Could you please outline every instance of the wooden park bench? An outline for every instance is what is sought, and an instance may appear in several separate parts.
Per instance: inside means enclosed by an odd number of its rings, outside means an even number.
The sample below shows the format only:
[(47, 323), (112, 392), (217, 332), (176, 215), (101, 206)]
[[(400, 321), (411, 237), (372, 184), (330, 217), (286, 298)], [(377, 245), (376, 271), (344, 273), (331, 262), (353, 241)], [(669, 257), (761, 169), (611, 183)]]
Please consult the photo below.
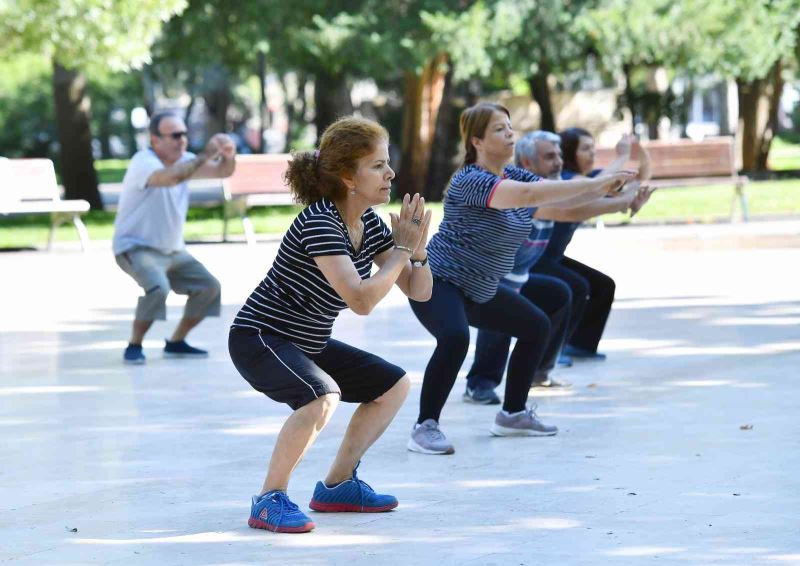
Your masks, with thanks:
[(250, 207), (261, 206), (286, 205), (295, 203), (289, 188), (284, 181), (284, 176), (291, 158), (291, 154), (254, 154), (236, 156), (236, 169), (233, 175), (221, 181), (224, 197), (223, 241), (228, 241), (228, 220), (236, 215), (241, 219), (247, 244), (255, 244), (257, 235), (247, 214)]
[[(291, 158), (291, 154), (250, 154), (236, 156), (236, 169), (233, 175), (225, 179), (197, 179), (189, 181), (190, 207), (223, 207), (223, 241), (228, 241), (230, 219), (237, 217), (241, 220), (247, 244), (256, 243), (256, 234), (248, 214), (249, 209), (256, 206), (289, 205), (294, 203), (289, 187), (285, 183), (283, 177)], [(118, 183), (101, 185), (101, 196), (106, 210), (115, 210), (117, 205), (122, 185)]]
[[(698, 142), (686, 139), (670, 141), (656, 141), (642, 142), (642, 146), (650, 153), (652, 177), (648, 184), (654, 187), (664, 188), (718, 185), (731, 185), (734, 190), (731, 207), (731, 220), (736, 219), (736, 203), (739, 203), (742, 220), (747, 221), (749, 217), (748, 206), (745, 189), (748, 178), (738, 174), (735, 161), (734, 138), (729, 136), (707, 138)], [(597, 148), (596, 161), (598, 168), (607, 165), (616, 158), (614, 148)], [(628, 166), (635, 168), (637, 157), (634, 153)]]
[(86, 200), (64, 200), (60, 198), (61, 191), (57, 183), (53, 162), (48, 159), (0, 159), (0, 216), (10, 216), (40, 214), (50, 214), (51, 224), (48, 240), (48, 249), (52, 248), (57, 228), (66, 221), (71, 221), (77, 230), (82, 250), (86, 250), (89, 238), (86, 228), (80, 216), (89, 211), (90, 205)]

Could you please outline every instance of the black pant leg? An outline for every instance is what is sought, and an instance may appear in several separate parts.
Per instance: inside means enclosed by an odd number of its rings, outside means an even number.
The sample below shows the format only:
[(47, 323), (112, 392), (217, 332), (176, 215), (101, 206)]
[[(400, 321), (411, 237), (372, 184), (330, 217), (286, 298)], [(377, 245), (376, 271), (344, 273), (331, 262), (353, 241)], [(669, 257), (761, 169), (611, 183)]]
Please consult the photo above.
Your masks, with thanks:
[(467, 353), (470, 339), (468, 322), (465, 310), (465, 297), (459, 289), (451, 284), (434, 278), (431, 300), (424, 302), (409, 301), (413, 312), (423, 325), (436, 339), (437, 344), (425, 370), (420, 399), (419, 424), (428, 419), (439, 421), (442, 410), (451, 391)]
[(549, 318), (546, 313), (520, 294), (501, 286), (493, 299), (485, 303), (479, 304), (472, 302), (466, 303), (466, 311), (469, 324), (480, 329), (485, 329), (516, 337), (517, 342), (511, 355), (508, 368), (503, 409), (510, 412), (516, 412), (524, 409), (527, 401), (528, 391), (531, 385), (535, 371), (540, 366), (551, 330)]
[(610, 276), (565, 256), (562, 260), (562, 265), (578, 274), (589, 283), (589, 297), (583, 315), (568, 340), (571, 345), (595, 353), (602, 337), (613, 303), (615, 292), (615, 282)]
[(562, 280), (551, 276), (532, 273), (527, 283), (522, 288), (520, 293), (548, 315), (551, 328), (540, 369), (539, 370), (548, 371), (553, 369), (560, 351), (564, 344), (569, 326), (572, 298), (570, 287)]
[(563, 257), (561, 261), (545, 260), (541, 260), (531, 269), (532, 273), (536, 273), (553, 276), (565, 282), (570, 288), (572, 295), (571, 311), (566, 336), (566, 342), (571, 344), (571, 337), (575, 330), (579, 325), (583, 316), (588, 300), (590, 292), (589, 282), (579, 273), (562, 264)]

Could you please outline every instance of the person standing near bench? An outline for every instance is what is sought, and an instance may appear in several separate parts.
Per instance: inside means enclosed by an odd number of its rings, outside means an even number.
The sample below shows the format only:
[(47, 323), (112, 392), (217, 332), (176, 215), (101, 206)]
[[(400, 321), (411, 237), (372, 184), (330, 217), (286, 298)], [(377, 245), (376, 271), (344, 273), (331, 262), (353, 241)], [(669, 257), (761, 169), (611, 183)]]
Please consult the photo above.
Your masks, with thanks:
[(152, 116), (149, 127), (151, 147), (135, 154), (125, 175), (115, 223), (113, 250), (118, 265), (142, 287), (144, 294), (138, 302), (129, 343), (122, 358), (129, 364), (145, 364), (142, 342), (153, 321), (166, 319), (166, 299), (170, 290), (188, 296), (183, 316), (163, 349), (165, 357), (207, 357), (207, 352), (186, 343), (186, 335), (207, 316), (220, 316), (220, 285), (217, 279), (185, 249), (183, 230), (189, 204), (188, 179), (193, 178), (222, 178), (230, 176), (235, 168), (235, 145), (226, 134), (217, 134), (209, 140), (203, 152), (197, 155), (187, 151), (187, 129), (183, 119), (169, 112), (161, 112)]
[[(611, 277), (578, 261), (565, 256), (565, 251), (581, 222), (593, 216), (616, 210), (613, 202), (605, 200), (597, 203), (589, 215), (576, 215), (567, 211), (550, 211), (549, 218), (556, 220), (549, 242), (542, 256), (533, 268), (533, 272), (559, 278), (569, 285), (573, 295), (571, 328), (563, 353), (571, 358), (601, 361), (607, 356), (597, 351), (614, 299), (615, 283)], [(616, 147), (617, 158), (604, 170), (594, 169), (594, 140), (589, 132), (581, 128), (570, 128), (560, 133), (563, 158), (562, 179), (569, 180), (590, 178), (622, 169), (629, 160), (633, 143), (637, 143), (632, 136), (624, 136)], [(650, 174), (649, 157), (645, 149), (639, 146), (639, 171), (636, 178), (641, 182), (648, 179)], [(647, 201), (652, 191), (648, 188), (639, 188), (629, 206), (633, 216)]]
[(444, 219), (427, 247), (434, 279), (432, 297), (428, 302), (410, 301), (414, 314), (436, 340), (436, 346), (425, 371), (420, 399), (420, 411), (407, 445), (409, 450), (425, 454), (453, 454), (454, 448), (439, 428), (440, 416), (468, 350), (470, 326), (516, 337), (517, 343), (511, 356), (503, 406), (496, 416), (490, 432), (500, 436), (555, 435), (558, 428), (541, 423), (526, 405), (533, 374), (541, 365), (550, 333), (548, 317), (526, 297), (498, 284), (512, 270), (516, 253), (532, 228), (532, 206), (573, 206), (595, 200), (610, 192), (614, 193), (633, 175), (629, 172), (620, 172), (595, 179), (582, 179), (569, 182), (544, 180), (523, 169), (507, 165), (514, 153), (514, 134), (508, 110), (499, 104), (482, 103), (464, 110), (460, 118), (460, 129), (466, 155), (463, 167), (453, 175), (444, 200)]
[[(372, 354), (331, 338), (333, 324), (340, 311), (349, 308), (361, 315), (368, 314), (395, 284), (412, 300), (423, 302), (430, 298), (432, 279), (425, 248), (431, 215), (419, 195), (404, 198), (399, 215), (392, 214), (391, 231), (371, 207), (389, 202), (393, 172), (389, 165), (388, 134), (379, 124), (363, 118), (349, 117), (338, 120), (323, 133), (318, 152), (295, 153), (285, 176), (297, 200), (307, 206), (293, 222), (282, 241), (272, 267), (238, 313), (229, 333), (229, 351), (235, 367), (253, 388), (277, 402), (286, 403), (293, 411), (278, 434), (261, 491), (252, 500), (248, 526), (278, 532), (309, 532), (316, 525), (288, 498), (287, 491), (291, 474), (330, 419), (339, 401), (359, 404), (352, 417), (337, 454), (325, 480), (317, 482), (309, 507), (320, 512), (383, 512), (398, 506), (395, 496), (377, 493), (355, 474), (362, 456), (387, 428), (407, 396), (411, 384), (404, 370)], [(373, 262), (380, 268), (371, 276)]]

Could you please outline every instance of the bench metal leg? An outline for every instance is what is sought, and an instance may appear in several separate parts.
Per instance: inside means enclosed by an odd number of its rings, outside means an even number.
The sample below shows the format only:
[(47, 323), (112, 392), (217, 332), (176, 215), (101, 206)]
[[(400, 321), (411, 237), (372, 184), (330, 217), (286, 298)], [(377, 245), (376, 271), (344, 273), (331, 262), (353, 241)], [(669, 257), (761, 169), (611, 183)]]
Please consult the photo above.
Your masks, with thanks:
[(70, 219), (77, 231), (82, 251), (86, 251), (88, 248), (89, 237), (88, 232), (81, 218), (79, 213), (52, 212), (51, 215), (51, 225), (48, 238), (47, 249), (51, 250), (54, 243), (57, 229), (65, 222)]
[(63, 214), (57, 213), (51, 213), (51, 225), (48, 237), (47, 248), (48, 252), (52, 249), (55, 239), (56, 232), (59, 226), (64, 222), (65, 218)]
[(79, 214), (75, 214), (72, 220), (78, 234), (81, 246), (82, 251), (86, 251), (88, 248), (89, 237), (88, 232)]
[(744, 223), (749, 221), (749, 212), (747, 199), (744, 187), (744, 184), (739, 183), (734, 186), (734, 194), (731, 206), (731, 215), (730, 219), (732, 223), (736, 218), (736, 210), (737, 200), (739, 205), (741, 214), (741, 219)]
[(247, 215), (243, 214), (241, 217), (241, 219), (247, 244), (250, 245), (256, 245), (256, 235), (251, 221)]

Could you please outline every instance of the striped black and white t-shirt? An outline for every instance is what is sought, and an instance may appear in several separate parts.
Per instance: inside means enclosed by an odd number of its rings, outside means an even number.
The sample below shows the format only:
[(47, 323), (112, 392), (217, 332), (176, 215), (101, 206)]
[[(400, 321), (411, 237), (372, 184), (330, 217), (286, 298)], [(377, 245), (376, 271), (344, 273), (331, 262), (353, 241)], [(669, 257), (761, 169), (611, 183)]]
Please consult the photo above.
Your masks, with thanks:
[(370, 277), (374, 256), (392, 248), (394, 244), (390, 229), (370, 207), (361, 217), (364, 227), (361, 249), (356, 252), (350, 240), (346, 226), (333, 202), (327, 199), (322, 199), (303, 210), (295, 219), (283, 239), (272, 267), (250, 296), (235, 318), (232, 326), (253, 328), (285, 338), (306, 353), (313, 354), (323, 350), (331, 334), (333, 323), (339, 312), (347, 308), (346, 304), (329, 283), (312, 258), (319, 256), (344, 255), (350, 256), (362, 280)]
[(518, 208), (501, 210), (489, 208), (492, 196), (498, 184), (505, 178), (525, 182), (539, 181), (539, 177), (523, 169), (511, 166), (505, 168), (502, 178), (472, 163), (456, 172), (451, 180), (444, 202), (444, 217), (437, 232), (428, 245), (428, 255), (434, 277), (450, 282), (461, 289), (467, 297), (478, 303), (485, 303), (495, 296), (500, 279), (511, 271), (517, 250), (531, 231), (534, 208)]

